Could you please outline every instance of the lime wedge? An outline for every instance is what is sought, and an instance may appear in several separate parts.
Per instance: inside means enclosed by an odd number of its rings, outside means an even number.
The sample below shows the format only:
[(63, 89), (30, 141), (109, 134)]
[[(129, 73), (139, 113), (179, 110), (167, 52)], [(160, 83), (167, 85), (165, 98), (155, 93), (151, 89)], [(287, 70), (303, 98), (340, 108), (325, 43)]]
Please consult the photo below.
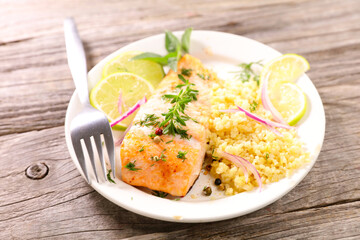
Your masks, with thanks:
[(295, 54), (285, 54), (281, 56), (274, 59), (265, 65), (261, 73), (261, 79), (264, 79), (269, 74), (269, 81), (268, 86), (269, 90), (276, 85), (280, 83), (287, 82), (294, 82), (303, 74), (311, 68), (307, 60), (303, 57), (299, 55)]
[(164, 72), (163, 67), (159, 64), (151, 61), (145, 60), (132, 60), (130, 59), (142, 53), (138, 51), (131, 51), (129, 52), (125, 52), (119, 55), (110, 61), (104, 66), (102, 74), (102, 78), (105, 78), (110, 75), (119, 72), (128, 72), (133, 73), (145, 79), (151, 83), (155, 89), (164, 76)]
[[(121, 93), (122, 102), (121, 107), (123, 114), (139, 100), (145, 96), (148, 98), (152, 93), (154, 91), (154, 87), (146, 80), (139, 76), (132, 73), (121, 72), (119, 73), (115, 73), (106, 77), (99, 82), (97, 84), (90, 92), (90, 102), (92, 106), (104, 112), (107, 116), (110, 122), (119, 117), (120, 115), (118, 108), (119, 97)], [(118, 130), (125, 130), (130, 123), (133, 119), (136, 114), (136, 112), (112, 128)]]
[(296, 84), (289, 82), (281, 84), (277, 84), (272, 90), (270, 96), (269, 94), (270, 99), (274, 106), (279, 112), (287, 123), (292, 126), (294, 125), (305, 115), (307, 107), (307, 99), (305, 93)]
[(303, 57), (296, 54), (285, 54), (274, 59), (267, 64), (266, 64), (261, 73), (261, 83), (268, 76), (268, 86), (267, 90), (271, 103), (281, 115), (284, 120), (290, 125), (294, 125), (305, 115), (307, 107), (307, 99), (304, 93), (294, 82), (310, 68), (308, 61)]

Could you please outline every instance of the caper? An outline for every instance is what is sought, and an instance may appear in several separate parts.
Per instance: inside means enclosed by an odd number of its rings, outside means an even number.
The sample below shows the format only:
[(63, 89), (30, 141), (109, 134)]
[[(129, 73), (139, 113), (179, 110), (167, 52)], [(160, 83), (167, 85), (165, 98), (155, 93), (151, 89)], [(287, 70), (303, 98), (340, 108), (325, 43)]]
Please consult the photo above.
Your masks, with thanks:
[(211, 187), (204, 187), (203, 192), (204, 195), (206, 196), (210, 196), (212, 194), (212, 190)]

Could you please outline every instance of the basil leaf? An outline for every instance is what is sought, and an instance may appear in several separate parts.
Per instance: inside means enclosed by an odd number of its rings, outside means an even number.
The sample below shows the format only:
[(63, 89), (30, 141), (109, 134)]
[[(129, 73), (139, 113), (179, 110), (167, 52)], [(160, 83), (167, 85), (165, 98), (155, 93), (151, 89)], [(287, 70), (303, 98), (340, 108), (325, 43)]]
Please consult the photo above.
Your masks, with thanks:
[(166, 56), (164, 57), (158, 54), (153, 53), (149, 52), (145, 52), (145, 53), (140, 54), (132, 58), (131, 60), (148, 60), (156, 62), (162, 65), (166, 65), (167, 64), (167, 60)]
[(175, 72), (177, 72), (177, 67), (178, 59), (176, 57), (172, 57), (168, 59), (168, 64), (171, 69)]
[(170, 52), (175, 52), (179, 45), (181, 46), (180, 42), (179, 41), (175, 35), (171, 32), (170, 31), (166, 31), (165, 36), (165, 46), (167, 51)]
[(181, 42), (182, 48), (186, 53), (189, 53), (190, 43), (190, 37), (192, 32), (192, 28), (191, 27), (186, 29), (182, 36)]

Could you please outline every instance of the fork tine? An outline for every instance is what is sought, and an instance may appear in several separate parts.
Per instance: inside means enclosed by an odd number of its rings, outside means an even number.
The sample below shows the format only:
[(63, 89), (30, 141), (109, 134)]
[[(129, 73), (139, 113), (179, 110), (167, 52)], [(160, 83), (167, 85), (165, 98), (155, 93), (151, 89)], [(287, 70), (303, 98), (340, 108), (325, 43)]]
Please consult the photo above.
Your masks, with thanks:
[(72, 141), (74, 150), (80, 166), (83, 172), (88, 183), (89, 184), (90, 184), (90, 180), (89, 179), (84, 157), (83, 150), (81, 145), (81, 141), (80, 140), (73, 137), (72, 136)]
[(84, 140), (88, 153), (91, 163), (97, 182), (99, 182), (98, 179), (95, 163), (93, 150), (92, 148), (91, 139), (89, 138), (84, 138)]
[(107, 178), (106, 177), (106, 171), (105, 164), (104, 160), (103, 153), (102, 145), (100, 135), (96, 134), (93, 135), (94, 139), (97, 150), (100, 160), (104, 176), (105, 182)]
[(109, 158), (110, 163), (112, 171), (113, 176), (115, 179), (115, 157), (114, 150), (115, 148), (112, 133), (110, 127), (109, 127), (108, 131), (104, 131), (103, 135), (104, 137), (106, 147)]

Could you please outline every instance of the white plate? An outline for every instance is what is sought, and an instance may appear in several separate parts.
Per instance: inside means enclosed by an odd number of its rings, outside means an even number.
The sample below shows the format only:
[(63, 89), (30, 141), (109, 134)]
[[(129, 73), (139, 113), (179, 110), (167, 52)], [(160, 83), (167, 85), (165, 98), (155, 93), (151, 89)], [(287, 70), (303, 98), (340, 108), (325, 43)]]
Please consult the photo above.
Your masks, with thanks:
[[(309, 106), (307, 114), (301, 122), (298, 132), (300, 137), (306, 144), (307, 149), (311, 154), (311, 162), (297, 171), (293, 175), (278, 182), (266, 185), (261, 194), (256, 190), (239, 194), (229, 197), (225, 197), (219, 192), (212, 193), (212, 197), (201, 197), (201, 190), (205, 184), (213, 184), (209, 177), (202, 174), (186, 197), (178, 201), (155, 197), (147, 192), (127, 184), (118, 179), (115, 184), (102, 181), (98, 184), (94, 179), (91, 186), (103, 196), (121, 207), (139, 214), (160, 220), (182, 222), (209, 222), (232, 218), (252, 212), (269, 205), (283, 196), (295, 187), (307, 174), (313, 166), (322, 147), (325, 129), (325, 116), (323, 106), (319, 94), (309, 78), (305, 75), (298, 80), (299, 85), (305, 92), (309, 101)], [(218, 73), (219, 77), (226, 78), (230, 70), (234, 70), (234, 66), (238, 63), (262, 60), (267, 61), (281, 55), (277, 51), (256, 41), (243, 37), (226, 33), (210, 31), (192, 31), (190, 54), (201, 59), (205, 66), (212, 68)], [(164, 42), (164, 35), (160, 34), (130, 44), (120, 49), (107, 57), (95, 66), (89, 73), (89, 90), (101, 79), (101, 72), (105, 63), (120, 53), (133, 50), (154, 52), (165, 55)], [(65, 123), (66, 142), (71, 156), (79, 171), (81, 172), (72, 147), (69, 129), (71, 120), (81, 108), (76, 92), (74, 92), (69, 104), (67, 111)], [(119, 155), (117, 151), (117, 167), (120, 163)], [(181, 36), (181, 32), (176, 32), (175, 35)], [(95, 178), (90, 173), (92, 179)]]

